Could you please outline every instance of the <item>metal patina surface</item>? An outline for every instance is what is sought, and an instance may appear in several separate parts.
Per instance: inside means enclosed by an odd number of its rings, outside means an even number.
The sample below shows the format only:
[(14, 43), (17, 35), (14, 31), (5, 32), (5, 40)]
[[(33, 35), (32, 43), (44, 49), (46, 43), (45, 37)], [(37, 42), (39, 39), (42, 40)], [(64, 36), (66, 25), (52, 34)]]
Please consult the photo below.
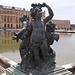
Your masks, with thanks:
[[(21, 16), (20, 20), (23, 24), (23, 26), (22, 30), (21, 30), (17, 33), (14, 32), (15, 37), (13, 37), (13, 40), (16, 40), (18, 42), (20, 38), (22, 41), (19, 48), (20, 53), (22, 61), (21, 62), (16, 68), (22, 71), (27, 74), (32, 73), (32, 75), (41, 75), (41, 74), (49, 72), (54, 71), (56, 63), (55, 65), (55, 55), (56, 57), (54, 50), (49, 46), (53, 44), (54, 40), (58, 41), (59, 39), (59, 35), (55, 33), (55, 24), (51, 21), (50, 21), (52, 18), (54, 14), (53, 13), (52, 9), (45, 3), (41, 4), (39, 3), (37, 4), (36, 2), (35, 4), (31, 4), (31, 8), (32, 6), (31, 10), (30, 8), (31, 16), (33, 19), (30, 23), (28, 22), (29, 18), (26, 14), (25, 14)], [(45, 18), (43, 20), (41, 19), (42, 15), (42, 8), (45, 7), (49, 10), (48, 11), (49, 15)]]

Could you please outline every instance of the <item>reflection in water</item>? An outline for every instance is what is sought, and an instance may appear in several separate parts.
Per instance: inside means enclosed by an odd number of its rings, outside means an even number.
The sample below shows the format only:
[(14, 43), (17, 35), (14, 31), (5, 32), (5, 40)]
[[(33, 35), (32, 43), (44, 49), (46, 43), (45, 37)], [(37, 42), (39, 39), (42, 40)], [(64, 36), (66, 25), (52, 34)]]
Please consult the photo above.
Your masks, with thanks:
[[(73, 33), (63, 33), (65, 34), (61, 33), (60, 36), (59, 41), (57, 42), (53, 42), (55, 43), (51, 46), (52, 48), (56, 53), (56, 63), (59, 65), (61, 65), (75, 62), (75, 33), (71, 34)], [(18, 43), (16, 41), (12, 40), (12, 33), (10, 32), (0, 32), (0, 54), (5, 56), (8, 57), (8, 58), (13, 60), (17, 62), (20, 62), (21, 58), (20, 60), (19, 50), (19, 46), (21, 42), (20, 40)]]
[(11, 32), (0, 32), (0, 53), (7, 52), (11, 51), (14, 52), (17, 50), (18, 50), (20, 43), (21, 42), (17, 43), (16, 41), (12, 40), (12, 36), (13, 36)]

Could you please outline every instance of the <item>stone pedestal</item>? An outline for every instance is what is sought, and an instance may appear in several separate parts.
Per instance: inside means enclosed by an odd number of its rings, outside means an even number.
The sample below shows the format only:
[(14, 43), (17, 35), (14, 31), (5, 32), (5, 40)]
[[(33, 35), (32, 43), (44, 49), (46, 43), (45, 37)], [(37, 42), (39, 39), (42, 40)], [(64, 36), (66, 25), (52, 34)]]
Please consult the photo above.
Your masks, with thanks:
[(6, 75), (26, 75), (26, 74), (17, 69), (13, 67), (10, 67), (6, 69)]
[[(55, 71), (48, 72), (44, 74), (43, 73), (40, 75), (73, 75), (72, 72), (71, 72), (66, 69), (62, 67), (57, 67), (53, 70)], [(8, 67), (10, 68), (6, 69), (6, 75), (28, 75), (26, 74), (17, 69), (13, 67)], [(30, 74), (29, 75), (36, 75), (32, 73)], [(36, 73), (37, 73), (37, 72), (36, 71)], [(39, 75), (39, 74), (38, 73), (38, 75)]]

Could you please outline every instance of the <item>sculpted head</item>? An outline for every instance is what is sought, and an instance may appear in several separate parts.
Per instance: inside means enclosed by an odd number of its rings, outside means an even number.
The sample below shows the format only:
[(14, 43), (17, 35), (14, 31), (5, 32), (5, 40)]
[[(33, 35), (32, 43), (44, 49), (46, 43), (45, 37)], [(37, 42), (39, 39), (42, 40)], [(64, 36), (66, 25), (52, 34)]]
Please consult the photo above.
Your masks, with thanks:
[(46, 26), (46, 30), (49, 32), (54, 32), (55, 30), (55, 26), (57, 25), (52, 22), (54, 21), (51, 21), (47, 23)]
[(29, 19), (29, 17), (25, 14), (21, 16), (20, 19), (21, 22), (28, 21)]
[(30, 11), (31, 11), (31, 16), (33, 19), (37, 18), (41, 19), (42, 15), (42, 12), (41, 5), (37, 4), (32, 4), (33, 9), (32, 7)]

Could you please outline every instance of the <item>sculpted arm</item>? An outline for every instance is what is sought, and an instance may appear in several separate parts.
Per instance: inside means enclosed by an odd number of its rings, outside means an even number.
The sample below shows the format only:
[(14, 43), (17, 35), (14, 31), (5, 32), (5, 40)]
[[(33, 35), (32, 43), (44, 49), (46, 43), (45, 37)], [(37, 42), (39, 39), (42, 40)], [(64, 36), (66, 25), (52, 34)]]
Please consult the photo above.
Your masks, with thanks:
[(47, 16), (44, 20), (43, 19), (44, 23), (46, 23), (51, 20), (54, 15), (54, 14), (51, 8), (45, 3), (42, 4), (48, 9), (49, 16)]

